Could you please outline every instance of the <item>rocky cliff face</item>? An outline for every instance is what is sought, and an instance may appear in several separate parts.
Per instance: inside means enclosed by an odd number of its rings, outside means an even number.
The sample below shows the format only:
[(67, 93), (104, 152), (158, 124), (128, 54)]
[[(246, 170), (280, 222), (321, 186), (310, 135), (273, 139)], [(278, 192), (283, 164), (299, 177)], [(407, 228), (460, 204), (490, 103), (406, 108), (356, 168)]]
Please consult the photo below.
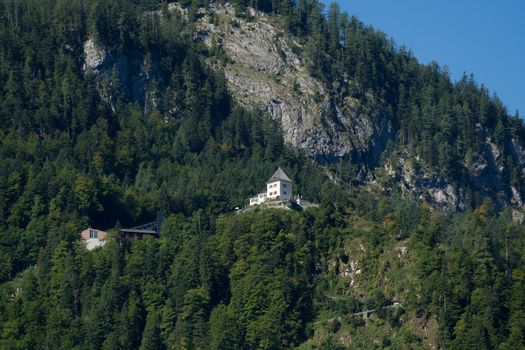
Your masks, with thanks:
[[(381, 169), (376, 169), (376, 173), (383, 172), (387, 179), (404, 193), (414, 194), (417, 198), (436, 207), (448, 208), (455, 210), (464, 210), (471, 199), (463, 186), (454, 185), (445, 177), (440, 174), (440, 169), (433, 168), (418, 156), (405, 149), (394, 152), (384, 163)], [(474, 156), (466, 156), (463, 165), (465, 172), (465, 181), (471, 189), (485, 194), (493, 200), (495, 204), (501, 207), (510, 205), (515, 206), (522, 206), (524, 200), (518, 189), (512, 185), (506, 185), (505, 177), (511, 176), (503, 158), (501, 149), (487, 133), (483, 132), (486, 140), (481, 145), (479, 153)], [(522, 145), (514, 139), (509, 142), (509, 146), (518, 162), (522, 173), (525, 173), (525, 152)]]
[(464, 192), (455, 188), (444, 178), (440, 176), (438, 172), (427, 164), (418, 156), (405, 151), (400, 151), (390, 157), (383, 166), (386, 177), (396, 187), (400, 189), (402, 193), (415, 195), (420, 200), (441, 207), (447, 207), (457, 209), (465, 209), (465, 199)]
[(310, 75), (301, 54), (302, 46), (276, 23), (276, 19), (260, 13), (253, 13), (255, 20), (248, 20), (235, 17), (233, 8), (228, 6), (212, 6), (202, 11), (202, 16), (198, 22), (196, 37), (203, 41), (207, 47), (219, 46), (230, 58), (223, 68), (230, 90), (240, 103), (247, 106), (256, 106), (265, 111), (281, 125), (285, 142), (294, 147), (302, 150), (312, 158), (320, 163), (332, 162), (341, 158), (367, 159), (366, 166), (376, 164), (386, 142), (393, 134), (393, 127), (388, 117), (379, 109), (366, 111), (357, 100), (348, 98), (342, 103), (335, 103), (323, 83)]
[(108, 52), (102, 45), (98, 44), (95, 40), (90, 38), (84, 44), (84, 60), (83, 70), (85, 74), (95, 74), (96, 76), (98, 90), (102, 98), (112, 106), (117, 94), (121, 94), (125, 96), (130, 100), (134, 100), (147, 105), (156, 103), (149, 89), (150, 71), (156, 66), (150, 63), (143, 57), (130, 57), (122, 53), (116, 53)]

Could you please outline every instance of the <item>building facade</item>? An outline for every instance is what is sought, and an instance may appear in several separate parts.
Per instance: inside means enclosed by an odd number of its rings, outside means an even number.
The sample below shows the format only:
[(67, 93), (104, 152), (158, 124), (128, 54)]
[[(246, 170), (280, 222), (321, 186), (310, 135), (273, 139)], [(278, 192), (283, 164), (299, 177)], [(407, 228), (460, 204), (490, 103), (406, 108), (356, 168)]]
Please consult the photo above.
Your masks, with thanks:
[(291, 199), (293, 194), (292, 189), (292, 180), (285, 174), (283, 170), (279, 167), (275, 173), (272, 176), (266, 183), (266, 191), (258, 194), (250, 199), (250, 206), (258, 205), (268, 201), (287, 201)]
[(87, 228), (80, 233), (81, 238), (86, 244), (87, 250), (91, 250), (97, 247), (103, 246), (105, 244), (107, 237), (107, 232), (105, 231), (100, 230), (92, 228)]

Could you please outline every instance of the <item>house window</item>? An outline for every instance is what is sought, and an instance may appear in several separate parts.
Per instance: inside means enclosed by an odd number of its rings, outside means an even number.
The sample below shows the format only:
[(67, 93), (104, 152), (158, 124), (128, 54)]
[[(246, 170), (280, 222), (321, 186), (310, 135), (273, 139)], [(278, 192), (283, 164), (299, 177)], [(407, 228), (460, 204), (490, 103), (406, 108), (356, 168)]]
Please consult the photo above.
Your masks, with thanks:
[(286, 188), (288, 186), (285, 184), (283, 184), (283, 187)]
[(89, 238), (98, 238), (98, 231), (93, 229), (90, 229), (89, 232)]
[(285, 196), (287, 194), (285, 190), (283, 193)]

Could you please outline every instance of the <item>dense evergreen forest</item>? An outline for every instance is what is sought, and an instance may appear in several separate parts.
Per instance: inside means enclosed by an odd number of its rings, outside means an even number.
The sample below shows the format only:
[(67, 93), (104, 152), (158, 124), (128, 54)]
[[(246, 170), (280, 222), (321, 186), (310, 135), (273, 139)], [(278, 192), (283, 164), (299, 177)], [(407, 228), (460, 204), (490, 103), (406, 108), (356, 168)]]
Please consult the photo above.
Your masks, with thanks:
[[(468, 76), (455, 84), (438, 64), (420, 65), (410, 52), (395, 45), (388, 37), (331, 6), (327, 11), (316, 0), (233, 0), (239, 16), (249, 16), (248, 6), (280, 19), (288, 32), (302, 42), (311, 73), (330, 87), (334, 99), (352, 96), (366, 105), (379, 105), (394, 122), (396, 132), (384, 156), (406, 149), (418, 154), (469, 195), (470, 205), (463, 213), (441, 212), (393, 191), (387, 195), (373, 191), (355, 181), (355, 164), (333, 164), (338, 181), (331, 181), (324, 169), (284, 143), (278, 126), (257, 109), (239, 105), (227, 90), (224, 74), (206, 64), (206, 58), (222, 56), (221, 50), (209, 50), (191, 34), (191, 25), (207, 1), (178, 1), (188, 12), (187, 18), (168, 10), (167, 2), (148, 0), (3, 0), (0, 4), (0, 278), (0, 349), (280, 349), (397, 348), (525, 349), (525, 232), (517, 211), (496, 205), (470, 180), (466, 164), (477, 160), (483, 140), (490, 134), (503, 152), (504, 182), (525, 193), (524, 180), (513, 144), (525, 141), (525, 129), (518, 115), (511, 116), (500, 101)], [(131, 85), (116, 74), (102, 84), (93, 73), (84, 69), (84, 44), (89, 37), (114, 54), (123, 53), (146, 64), (151, 85), (157, 86), (154, 106), (135, 96)], [(237, 215), (234, 211), (280, 165), (294, 181), (294, 190), (321, 204), (305, 211), (259, 210)], [(159, 239), (122, 240), (115, 229), (104, 248), (87, 252), (77, 234), (89, 225), (110, 229), (150, 221), (158, 209), (168, 214)], [(367, 319), (352, 314), (371, 309), (376, 311)]]

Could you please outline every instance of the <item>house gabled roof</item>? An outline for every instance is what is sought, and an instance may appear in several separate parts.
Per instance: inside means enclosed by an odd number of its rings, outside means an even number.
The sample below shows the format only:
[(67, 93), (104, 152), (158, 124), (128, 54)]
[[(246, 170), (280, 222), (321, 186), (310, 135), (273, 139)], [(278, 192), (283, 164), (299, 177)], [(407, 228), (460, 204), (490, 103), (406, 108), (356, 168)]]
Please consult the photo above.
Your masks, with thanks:
[(280, 180), (285, 181), (292, 183), (292, 180), (285, 174), (283, 170), (279, 167), (277, 170), (267, 182), (268, 183), (278, 181)]

